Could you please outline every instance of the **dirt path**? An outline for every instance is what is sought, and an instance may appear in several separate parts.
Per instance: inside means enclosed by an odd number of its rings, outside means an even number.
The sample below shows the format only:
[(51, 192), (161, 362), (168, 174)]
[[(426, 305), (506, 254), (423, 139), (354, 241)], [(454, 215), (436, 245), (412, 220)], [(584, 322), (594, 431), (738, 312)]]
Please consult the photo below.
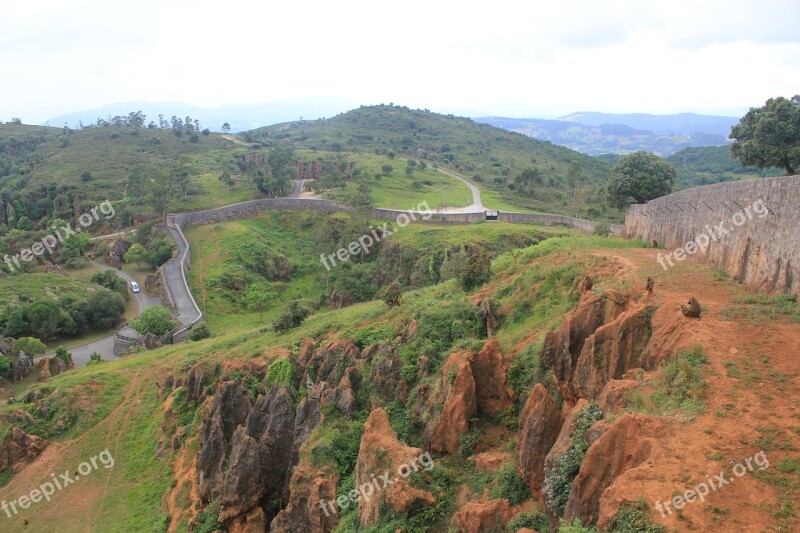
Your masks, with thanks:
[[(676, 531), (788, 531), (796, 520), (786, 508), (786, 502), (800, 503), (798, 474), (794, 473), (794, 481), (764, 481), (780, 474), (776, 464), (787, 458), (798, 461), (800, 441), (800, 392), (800, 326), (781, 317), (767, 317), (755, 307), (743, 306), (737, 298), (754, 293), (728, 279), (715, 280), (709, 267), (688, 261), (665, 273), (654, 259), (658, 250), (632, 249), (614, 252), (614, 257), (627, 265), (625, 275), (636, 289), (641, 290), (648, 275), (656, 281), (654, 296), (659, 308), (653, 318), (653, 329), (681, 324), (675, 331), (677, 345), (688, 348), (701, 343), (709, 360), (703, 374), (708, 382), (703, 412), (690, 422), (672, 421), (672, 433), (662, 443), (667, 452), (655, 462), (649, 462), (624, 474), (603, 497), (609, 501), (635, 500), (642, 495), (653, 508), (656, 501), (664, 502), (725, 469), (729, 471), (736, 464), (763, 450), (772, 464), (767, 471), (757, 474), (748, 474), (710, 494), (705, 501), (688, 504), (680, 514), (655, 515), (656, 522)], [(700, 319), (688, 319), (679, 312), (690, 296), (695, 296), (705, 309)], [(743, 313), (743, 318), (729, 319), (737, 312)]]

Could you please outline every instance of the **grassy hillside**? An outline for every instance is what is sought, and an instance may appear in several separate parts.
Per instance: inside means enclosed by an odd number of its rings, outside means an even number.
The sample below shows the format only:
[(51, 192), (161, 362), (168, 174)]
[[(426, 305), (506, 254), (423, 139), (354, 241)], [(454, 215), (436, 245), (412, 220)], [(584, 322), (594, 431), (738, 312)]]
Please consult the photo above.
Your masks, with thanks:
[(186, 231), (192, 253), (192, 268), (189, 273), (190, 286), (212, 329), (223, 331), (242, 328), (245, 324), (255, 327), (262, 323), (258, 311), (248, 304), (248, 295), (263, 292), (272, 295), (263, 313), (264, 324), (269, 324), (286, 304), (295, 299), (302, 299), (314, 305), (327, 307), (332, 292), (347, 301), (363, 301), (377, 297), (383, 287), (396, 280), (411, 288), (426, 286), (441, 280), (447, 253), (466, 247), (486, 249), (492, 255), (528, 245), (554, 235), (571, 234), (570, 230), (501, 223), (442, 226), (413, 224), (399, 229), (386, 240), (370, 249), (369, 254), (326, 269), (320, 260), (320, 254), (331, 254), (369, 232), (371, 227), (381, 227), (383, 223), (343, 214), (329, 215), (314, 213), (279, 213), (269, 212), (255, 218), (192, 228)]
[[(596, 218), (613, 217), (620, 215), (606, 205), (602, 190), (611, 168), (604, 162), (562, 147), (463, 118), (390, 105), (381, 105), (359, 108), (329, 119), (293, 122), (254, 130), (243, 134), (243, 138), (268, 144), (289, 143), (298, 148), (339, 152), (369, 152), (422, 160), (429, 164), (450, 168), (477, 182), (480, 187), (497, 195), (497, 200), (517, 208), (572, 215), (580, 214)], [(522, 184), (517, 178), (524, 169), (536, 169), (537, 176), (529, 184)], [(493, 208), (490, 198), (485, 204)]]
[[(134, 172), (140, 174), (145, 181), (185, 170), (190, 178), (186, 197), (179, 195), (172, 201), (171, 208), (181, 210), (220, 205), (257, 197), (255, 189), (234, 174), (235, 185), (227, 189), (217, 178), (223, 165), (232, 163), (234, 154), (244, 149), (219, 135), (197, 135), (197, 142), (192, 142), (188, 135), (177, 136), (170, 130), (123, 127), (93, 128), (78, 130), (6, 124), (0, 126), (0, 193), (4, 200), (35, 219), (37, 214), (54, 204), (63, 210), (76, 201), (81, 208), (90, 207), (105, 199), (111, 199), (122, 208), (134, 202), (132, 191), (128, 190), (129, 179)], [(149, 212), (144, 189), (136, 207), (130, 206), (132, 212)]]
[(781, 175), (782, 171), (776, 168), (766, 169), (759, 169), (755, 167), (743, 167), (740, 162), (731, 156), (730, 147), (726, 146), (687, 148), (674, 154), (667, 159), (678, 171), (676, 190), (721, 182)]

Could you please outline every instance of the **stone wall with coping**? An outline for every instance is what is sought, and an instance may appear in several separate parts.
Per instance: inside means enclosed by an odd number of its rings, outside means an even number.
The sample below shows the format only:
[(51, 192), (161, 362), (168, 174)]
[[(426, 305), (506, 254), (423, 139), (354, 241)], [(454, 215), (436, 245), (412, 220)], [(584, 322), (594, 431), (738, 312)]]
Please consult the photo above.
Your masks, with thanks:
[[(706, 250), (698, 250), (693, 256), (728, 272), (740, 282), (767, 292), (800, 292), (800, 233), (798, 229), (800, 213), (797, 206), (800, 199), (800, 175), (713, 184), (677, 192), (644, 204), (632, 205), (628, 208), (623, 236), (641, 239), (649, 243), (655, 240), (660, 247), (665, 248), (662, 257), (696, 239), (702, 233), (722, 234), (714, 229), (721, 223), (728, 232), (715, 241), (711, 240)], [(753, 204), (761, 200), (769, 211), (763, 218), (753, 212)], [(673, 268), (679, 268), (681, 264), (672, 257)], [(751, 216), (746, 213), (749, 208)]]

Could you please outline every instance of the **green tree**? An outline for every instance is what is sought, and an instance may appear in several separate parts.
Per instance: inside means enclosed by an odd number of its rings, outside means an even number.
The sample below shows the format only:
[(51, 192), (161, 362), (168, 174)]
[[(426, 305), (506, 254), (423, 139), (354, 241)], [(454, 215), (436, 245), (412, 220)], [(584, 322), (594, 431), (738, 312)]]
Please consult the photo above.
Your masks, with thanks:
[(234, 180), (232, 178), (229, 170), (226, 165), (226, 167), (224, 167), (222, 172), (218, 179), (226, 185), (228, 192), (234, 184)]
[(224, 133), (229, 133), (231, 128), (230, 124), (226, 122), (222, 125), (221, 130)]
[(652, 153), (642, 151), (638, 151), (622, 157), (612, 171), (612, 175), (608, 182), (608, 190), (609, 200), (614, 206), (622, 208), (631, 203), (643, 203), (670, 193), (676, 176), (676, 169), (662, 158)]
[(730, 137), (734, 142), (731, 146), (732, 156), (741, 162), (743, 166), (753, 165), (759, 168), (778, 167), (785, 169), (787, 175), (793, 175), (800, 164), (800, 95), (796, 95), (789, 99), (784, 97), (770, 98), (761, 108), (751, 108), (732, 129)]
[(151, 307), (144, 310), (136, 319), (131, 322), (131, 327), (141, 335), (149, 333), (159, 336), (161, 336), (175, 328), (177, 324), (172, 318), (171, 311), (164, 307)]
[(148, 257), (148, 251), (142, 245), (137, 243), (132, 245), (125, 254), (124, 259), (126, 263), (137, 263), (138, 268), (141, 269), (141, 263), (147, 261)]
[(294, 300), (287, 304), (273, 323), (274, 330), (278, 333), (283, 333), (300, 325), (311, 313), (311, 309), (304, 303), (298, 300)]
[(260, 322), (263, 322), (263, 312), (269, 308), (273, 301), (274, 297), (273, 293), (267, 291), (263, 285), (251, 285), (246, 292), (243, 300), (246, 307), (251, 310), (259, 313)]
[(175, 194), (175, 182), (167, 176), (162, 174), (156, 178), (151, 178), (147, 184), (147, 199), (149, 204), (153, 209), (162, 219), (162, 221), (166, 221), (166, 213), (171, 201)]
[(12, 361), (5, 356), (0, 354), (0, 379), (7, 379), (11, 378), (13, 365)]
[(367, 182), (363, 181), (357, 185), (355, 193), (350, 197), (349, 202), (355, 209), (360, 211), (370, 209), (374, 206), (374, 201), (370, 185)]
[(32, 231), (34, 228), (34, 226), (30, 219), (26, 216), (22, 216), (17, 220), (16, 228), (23, 231)]
[(74, 254), (78, 256), (83, 255), (86, 249), (91, 245), (91, 241), (87, 233), (81, 232), (83, 233), (77, 233), (71, 236), (64, 241), (64, 247), (69, 250)]
[[(58, 332), (62, 324), (65, 319), (63, 315), (66, 313), (59, 308), (58, 305), (50, 301), (37, 301), (29, 306), (27, 310), (28, 321), (32, 332), (46, 344), (50, 338)], [(67, 314), (67, 317), (72, 318)]]
[(388, 286), (384, 295), (384, 302), (391, 307), (398, 306), (401, 302), (403, 291), (403, 289), (399, 282), (395, 281)]
[(6, 308), (0, 321), (3, 325), (3, 335), (14, 338), (18, 338), (29, 335), (30, 331), (30, 325), (25, 315), (24, 307), (16, 305), (11, 305)]
[(393, 165), (385, 164), (381, 166), (381, 171), (387, 176), (392, 173), (393, 169)]
[(118, 323), (121, 319), (125, 310), (125, 305), (123, 299), (120, 295), (106, 289), (96, 291), (90, 295), (85, 306), (84, 315), (85, 320), (90, 324), (100, 329), (109, 329)]
[(34, 358), (46, 353), (46, 345), (37, 339), (32, 337), (22, 337), (14, 342), (12, 346), (12, 353), (17, 356), (18, 356), (23, 352), (29, 357), (32, 362)]

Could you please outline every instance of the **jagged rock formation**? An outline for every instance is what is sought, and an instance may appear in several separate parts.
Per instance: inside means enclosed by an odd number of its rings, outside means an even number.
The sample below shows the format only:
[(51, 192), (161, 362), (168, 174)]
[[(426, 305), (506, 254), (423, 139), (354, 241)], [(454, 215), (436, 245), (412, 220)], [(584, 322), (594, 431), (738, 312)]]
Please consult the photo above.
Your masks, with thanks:
[(10, 434), (0, 441), (0, 471), (7, 471), (9, 470), (18, 471), (24, 466), (40, 455), (50, 442), (37, 436), (28, 434), (23, 431), (16, 426), (11, 427)]
[(378, 483), (382, 486), (383, 482), (378, 480), (379, 476), (387, 474), (394, 482), (376, 491), (370, 499), (363, 498), (359, 499), (359, 520), (363, 527), (377, 523), (382, 503), (384, 503), (397, 513), (405, 514), (417, 500), (426, 505), (433, 505), (437, 502), (430, 492), (413, 487), (402, 475), (398, 475), (398, 469), (421, 456), (422, 450), (404, 445), (398, 441), (396, 433), (389, 423), (388, 415), (382, 407), (372, 411), (365, 424), (355, 471), (355, 487)]
[(497, 338), (490, 338), (471, 362), (471, 369), (475, 380), (477, 399), (477, 409), (480, 414), (493, 418), (497, 417), (504, 409), (512, 405), (514, 393), (506, 383), (507, 368)]
[(204, 503), (210, 502), (218, 493), (223, 480), (223, 474), (222, 467), (230, 454), (232, 437), (237, 427), (245, 422), (252, 406), (247, 391), (236, 382), (227, 382), (222, 384), (215, 394), (209, 415), (204, 422), (201, 431), (201, 449), (198, 459), (199, 481), (199, 493)]
[[(69, 354), (69, 358), (66, 362), (56, 357), (42, 357), (36, 364), (36, 366), (39, 370), (39, 381), (46, 381), (52, 377), (75, 368), (75, 364), (72, 360), (72, 354)], [(24, 354), (20, 354), (19, 360), (28, 359)]]
[(115, 241), (111, 249), (108, 251), (104, 262), (108, 265), (114, 268), (119, 268), (124, 262), (124, 256), (132, 245), (130, 241), (120, 238)]
[(468, 533), (478, 533), (496, 531), (504, 531), (504, 527), (512, 517), (512, 512), (508, 500), (504, 499), (497, 499), (489, 501), (485, 498), (480, 501), (473, 501), (468, 503), (459, 511), (454, 515), (454, 522), (459, 532)]
[[(573, 403), (579, 398), (596, 398), (609, 379), (620, 379), (628, 369), (643, 366), (642, 354), (652, 333), (651, 318), (656, 308), (650, 303), (634, 301), (631, 295), (608, 290), (602, 297), (592, 292), (584, 292), (578, 305), (558, 330), (546, 334), (541, 358), (551, 370), (561, 395), (566, 402)], [(648, 359), (649, 366), (655, 362)]]
[(544, 467), (546, 458), (557, 439), (564, 420), (560, 409), (554, 402), (546, 388), (542, 384), (537, 384), (532, 391), (519, 418), (520, 433), (515, 453), (515, 467), (517, 472), (530, 488), (532, 494), (538, 494), (541, 490), (544, 479)]
[(489, 298), (484, 298), (481, 302), (479, 308), (480, 318), (486, 323), (487, 331), (487, 337), (493, 337), (497, 331), (498, 323), (497, 319), (493, 315)]
[(475, 382), (470, 364), (471, 353), (458, 351), (451, 354), (441, 370), (440, 384), (439, 391), (433, 399), (433, 405), (443, 405), (441, 413), (437, 420), (429, 425), (424, 436), (424, 441), (429, 449), (436, 452), (453, 454), (458, 452), (459, 440), (460, 435), (469, 431), (469, 422), (477, 413), (477, 399)]
[(593, 523), (597, 521), (601, 529), (607, 528), (610, 520), (618, 511), (618, 501), (612, 505), (604, 505), (603, 499), (605, 490), (612, 485), (615, 480), (626, 472), (637, 467), (646, 461), (657, 462), (659, 455), (665, 453), (658, 441), (667, 435), (669, 431), (663, 419), (638, 413), (626, 413), (611, 425), (589, 448), (582, 464), (578, 475), (573, 482), (571, 493), (564, 512), (564, 518), (569, 521), (579, 518), (585, 523)]
[(329, 469), (322, 470), (307, 466), (297, 466), (294, 470), (289, 487), (290, 498), (288, 504), (273, 520), (270, 526), (270, 533), (328, 533), (335, 528), (338, 522), (338, 509), (337, 505), (327, 506), (328, 514), (320, 511), (322, 502), (333, 502), (337, 498), (336, 489), (339, 480), (337, 475)]

